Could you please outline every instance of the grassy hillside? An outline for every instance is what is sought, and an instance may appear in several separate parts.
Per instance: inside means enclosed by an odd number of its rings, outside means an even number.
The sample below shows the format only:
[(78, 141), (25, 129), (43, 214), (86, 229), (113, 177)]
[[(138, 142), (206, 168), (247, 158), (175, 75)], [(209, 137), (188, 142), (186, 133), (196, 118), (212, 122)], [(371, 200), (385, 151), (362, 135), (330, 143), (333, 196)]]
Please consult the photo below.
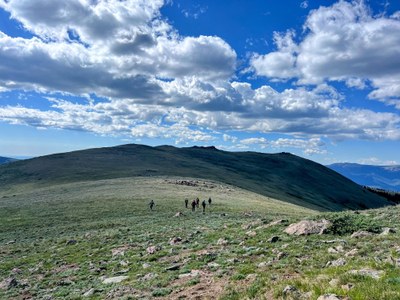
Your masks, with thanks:
[(94, 149), (51, 155), (17, 162), (0, 167), (0, 187), (6, 188), (15, 184), (44, 185), (91, 180), (144, 176), (182, 176), (215, 180), (243, 188), (256, 193), (313, 209), (324, 210), (359, 209), (378, 207), (389, 204), (386, 200), (364, 190), (360, 186), (331, 170), (319, 164), (287, 153), (273, 154), (267, 154), (252, 152), (231, 152), (221, 151), (211, 147), (176, 148), (169, 146), (151, 147), (139, 145), (125, 145), (116, 147)]
[[(321, 294), (334, 293), (343, 298), (392, 300), (400, 298), (399, 272), (396, 263), (400, 258), (398, 207), (364, 211), (360, 214), (348, 213), (325, 213), (321, 216), (316, 212), (215, 181), (202, 181), (186, 177), (135, 177), (36, 186), (18, 185), (11, 190), (0, 189), (0, 299), (231, 299), (305, 299), (316, 300)], [(339, 225), (342, 232), (308, 236), (289, 236), (283, 232), (288, 224), (306, 218), (316, 219), (327, 218)], [(183, 200), (187, 197), (205, 199), (212, 196), (213, 204), (206, 207), (206, 213), (185, 209)], [(377, 234), (362, 238), (351, 237), (350, 232), (362, 229), (375, 229), (390, 226), (398, 231), (385, 236)], [(353, 273), (366, 269), (379, 273), (379, 279)], [(124, 275), (122, 282), (109, 284), (104, 280)], [(154, 198), (156, 205), (154, 211), (149, 211), (148, 202)], [(333, 266), (328, 262), (344, 259), (344, 265)], [(280, 219), (287, 219), (274, 225), (269, 223)], [(289, 295), (284, 293), (286, 286), (291, 286)], [(188, 181), (192, 185), (181, 185), (182, 180)], [(179, 211), (184, 215), (173, 217)]]

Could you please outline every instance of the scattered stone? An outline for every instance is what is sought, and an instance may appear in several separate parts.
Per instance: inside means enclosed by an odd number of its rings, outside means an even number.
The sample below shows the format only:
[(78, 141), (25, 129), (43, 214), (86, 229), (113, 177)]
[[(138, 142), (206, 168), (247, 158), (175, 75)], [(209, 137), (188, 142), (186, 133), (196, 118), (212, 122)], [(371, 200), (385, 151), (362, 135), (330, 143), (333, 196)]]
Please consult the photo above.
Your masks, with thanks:
[(342, 258), (340, 258), (338, 259), (333, 261), (329, 261), (326, 265), (326, 267), (330, 267), (328, 266), (335, 267), (344, 266), (346, 264), (346, 260)]
[(142, 277), (142, 281), (146, 281), (151, 280), (157, 277), (158, 275), (154, 273), (149, 273), (147, 274)]
[(246, 230), (256, 227), (254, 226), (258, 226), (262, 224), (262, 221), (259, 219), (256, 220), (252, 222), (247, 224), (244, 224), (240, 227), (244, 230)]
[(112, 277), (104, 279), (102, 282), (104, 284), (108, 284), (119, 283), (123, 281), (128, 279), (130, 277), (128, 276), (115, 276), (117, 277)]
[(279, 252), (277, 255), (276, 259), (279, 260), (280, 260), (288, 255), (286, 254), (288, 253), (283, 252)]
[(171, 266), (166, 268), (165, 270), (168, 271), (172, 271), (179, 270), (181, 266), (180, 264), (176, 264)]
[(354, 289), (354, 285), (350, 283), (347, 284), (343, 285), (341, 285), (341, 288), (346, 291), (348, 291), (352, 289), (353, 287)]
[(15, 278), (11, 277), (5, 279), (1, 282), (0, 283), (0, 289), (7, 290), (11, 289), (12, 288), (16, 287), (20, 284), (19, 283)]
[(344, 252), (343, 246), (339, 245), (337, 246), (328, 248), (328, 253), (335, 254), (341, 253)]
[(269, 239), (268, 240), (269, 243), (275, 243), (279, 241), (281, 239), (277, 236), (274, 236)]
[(365, 276), (370, 277), (375, 279), (379, 279), (383, 276), (384, 272), (384, 271), (375, 270), (371, 269), (362, 269), (360, 270), (351, 270), (348, 272), (349, 274)]
[(146, 249), (146, 250), (148, 254), (153, 254), (162, 249), (160, 248), (162, 247), (156, 246), (151, 246)]
[(82, 297), (90, 297), (95, 293), (95, 289), (93, 288), (90, 289), (82, 295), (84, 296)]
[(173, 216), (176, 217), (181, 217), (185, 215), (183, 213), (179, 211), (180, 212), (178, 212)]
[(246, 276), (246, 280), (250, 281), (254, 281), (257, 277), (257, 274), (249, 274)]
[(127, 269), (122, 269), (116, 272), (115, 271), (115, 275), (120, 275), (128, 273), (130, 270), (129, 268), (125, 268)]
[(257, 265), (258, 268), (262, 268), (272, 265), (273, 262), (271, 261), (267, 261), (269, 262), (262, 262)]
[(358, 232), (354, 232), (351, 236), (351, 238), (361, 238), (370, 236), (374, 235), (370, 232), (366, 231), (356, 231)]
[(332, 240), (323, 241), (321, 242), (329, 244), (336, 243), (340, 243), (347, 244), (347, 241), (342, 239), (336, 239)]
[(302, 235), (319, 234), (323, 234), (326, 230), (328, 228), (331, 226), (331, 222), (327, 220), (323, 219), (324, 220), (317, 221), (305, 220), (289, 225), (285, 230), (286, 233), (290, 235)]
[(358, 249), (355, 248), (351, 250), (344, 255), (347, 257), (353, 257), (357, 255), (358, 253)]
[(289, 297), (293, 297), (291, 298), (296, 299), (300, 298), (301, 294), (296, 287), (289, 285), (287, 285), (283, 290), (283, 292), (284, 298)]
[(338, 285), (340, 281), (338, 280), (340, 279), (333, 278), (335, 279), (330, 280), (329, 285), (333, 287), (339, 286)]
[(22, 270), (18, 268), (13, 268), (11, 272), (14, 274), (21, 274), (22, 272)]
[(240, 261), (236, 258), (231, 258), (233, 259), (228, 259), (227, 262), (233, 264), (237, 263)]
[(126, 249), (127, 251), (127, 247), (125, 246), (123, 247), (116, 248), (111, 250), (112, 254), (113, 257), (118, 256), (124, 256), (125, 254)]
[(379, 234), (382, 235), (388, 235), (392, 233), (396, 233), (396, 230), (392, 228), (386, 227), (384, 228), (383, 228), (381, 233)]
[(7, 242), (6, 241), (5, 245), (9, 245), (17, 243), (16, 242), (16, 240), (11, 240)]
[(72, 239), (73, 240), (68, 240), (66, 243), (66, 245), (74, 245), (78, 242), (76, 240)]
[(221, 266), (219, 264), (214, 262), (211, 262), (206, 265), (210, 268), (217, 268)]
[(324, 294), (326, 295), (322, 295), (317, 298), (317, 300), (340, 300), (340, 298), (335, 294)]
[(245, 233), (247, 234), (245, 235), (252, 237), (256, 236), (256, 232), (254, 231), (249, 231)]
[(129, 261), (125, 261), (123, 260), (119, 262), (120, 265), (124, 267), (128, 266), (129, 265)]
[(182, 242), (182, 238), (180, 237), (174, 237), (170, 239), (169, 244), (171, 245), (175, 245), (181, 242)]
[(228, 243), (228, 241), (222, 238), (221, 238), (217, 241), (217, 245), (226, 246)]
[(143, 269), (146, 269), (150, 267), (151, 265), (147, 263), (143, 263), (143, 266), (142, 264)]

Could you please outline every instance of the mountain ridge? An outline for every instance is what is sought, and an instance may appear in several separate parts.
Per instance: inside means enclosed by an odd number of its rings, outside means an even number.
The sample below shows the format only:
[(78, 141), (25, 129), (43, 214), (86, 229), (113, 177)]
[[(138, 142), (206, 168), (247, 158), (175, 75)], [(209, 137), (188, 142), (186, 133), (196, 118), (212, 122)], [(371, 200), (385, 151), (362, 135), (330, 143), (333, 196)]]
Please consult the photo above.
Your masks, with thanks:
[(354, 163), (337, 163), (326, 166), (332, 169), (346, 177), (361, 185), (392, 191), (400, 192), (400, 166), (386, 166), (366, 165)]
[(360, 209), (384, 206), (391, 204), (384, 199), (365, 190), (360, 186), (348, 179), (326, 167), (312, 161), (287, 153), (268, 154), (255, 152), (231, 152), (220, 150), (214, 147), (196, 147), (178, 148), (166, 145), (153, 147), (144, 145), (128, 144), (114, 147), (96, 148), (44, 156), (17, 162), (0, 167), (0, 187), (15, 184), (50, 184), (89, 180), (129, 177), (152, 176), (171, 176), (201, 178), (218, 181), (252, 191), (268, 197), (274, 198), (312, 209), (324, 211), (350, 209)]

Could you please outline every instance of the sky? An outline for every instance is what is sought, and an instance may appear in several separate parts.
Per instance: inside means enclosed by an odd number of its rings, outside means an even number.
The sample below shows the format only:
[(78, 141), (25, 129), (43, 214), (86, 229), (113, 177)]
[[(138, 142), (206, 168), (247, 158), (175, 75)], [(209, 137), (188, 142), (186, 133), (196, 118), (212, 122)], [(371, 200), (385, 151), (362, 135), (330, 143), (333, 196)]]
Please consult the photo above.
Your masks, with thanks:
[(387, 165), (400, 164), (400, 2), (396, 0), (344, 1), (246, 0), (69, 0), (0, 0), (0, 156), (27, 157), (90, 148), (132, 143), (155, 145), (169, 144), (179, 147), (215, 145), (218, 149), (229, 151), (288, 152), (325, 164), (341, 162)]

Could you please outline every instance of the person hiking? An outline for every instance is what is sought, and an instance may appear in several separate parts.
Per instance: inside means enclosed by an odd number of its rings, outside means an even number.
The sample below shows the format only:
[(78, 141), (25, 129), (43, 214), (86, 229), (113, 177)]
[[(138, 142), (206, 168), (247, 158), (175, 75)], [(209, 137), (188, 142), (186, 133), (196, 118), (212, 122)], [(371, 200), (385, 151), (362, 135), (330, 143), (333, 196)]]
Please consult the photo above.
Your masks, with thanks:
[(202, 203), (203, 211), (203, 215), (205, 213), (206, 201), (207, 200), (203, 200)]
[(196, 199), (196, 205), (198, 209), (199, 207), (199, 205), (200, 201), (198, 197)]
[(209, 206), (211, 206), (212, 201), (211, 197), (209, 197), (208, 202)]
[(154, 200), (151, 200), (149, 204), (150, 210), (153, 210), (153, 208), (155, 204)]
[(196, 200), (193, 200), (191, 204), (192, 208), (192, 211), (195, 211), (196, 204)]
[(185, 207), (188, 208), (188, 201), (189, 201), (186, 197), (185, 202)]

